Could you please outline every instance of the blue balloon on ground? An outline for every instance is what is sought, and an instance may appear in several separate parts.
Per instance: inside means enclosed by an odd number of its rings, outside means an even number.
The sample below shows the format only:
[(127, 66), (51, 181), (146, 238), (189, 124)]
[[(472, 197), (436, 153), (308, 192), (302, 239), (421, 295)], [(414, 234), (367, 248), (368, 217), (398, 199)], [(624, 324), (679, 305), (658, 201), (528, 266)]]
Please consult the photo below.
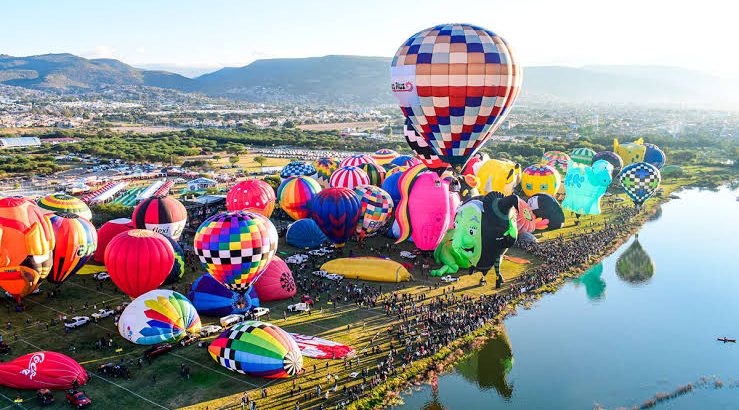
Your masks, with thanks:
[(250, 287), (249, 292), (243, 296), (238, 293), (232, 291), (219, 282), (209, 274), (205, 273), (194, 282), (191, 290), (187, 296), (200, 314), (210, 316), (223, 316), (235, 313), (245, 313), (255, 307), (259, 307), (260, 305), (258, 297), (253, 287)]
[(309, 218), (305, 218), (292, 223), (288, 228), (286, 235), (286, 240), (289, 245), (302, 249), (309, 248), (317, 248), (324, 244), (328, 240), (325, 234), (320, 229), (314, 220)]
[(399, 186), (399, 182), (400, 178), (403, 174), (402, 172), (397, 172), (386, 177), (382, 184), (381, 188), (389, 194), (393, 200), (393, 204), (399, 204), (401, 198), (401, 194)]

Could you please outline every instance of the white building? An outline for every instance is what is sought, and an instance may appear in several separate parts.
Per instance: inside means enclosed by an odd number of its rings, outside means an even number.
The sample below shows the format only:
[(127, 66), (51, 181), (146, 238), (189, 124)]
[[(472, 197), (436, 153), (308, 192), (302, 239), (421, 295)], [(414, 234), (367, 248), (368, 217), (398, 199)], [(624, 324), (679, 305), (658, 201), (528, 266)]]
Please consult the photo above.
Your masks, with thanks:
[(193, 191), (199, 191), (204, 190), (211, 187), (215, 187), (217, 185), (217, 181), (210, 179), (201, 177), (187, 182), (188, 190)]
[(15, 138), (0, 138), (0, 148), (14, 148), (23, 147), (40, 146), (42, 141), (37, 137), (19, 137)]

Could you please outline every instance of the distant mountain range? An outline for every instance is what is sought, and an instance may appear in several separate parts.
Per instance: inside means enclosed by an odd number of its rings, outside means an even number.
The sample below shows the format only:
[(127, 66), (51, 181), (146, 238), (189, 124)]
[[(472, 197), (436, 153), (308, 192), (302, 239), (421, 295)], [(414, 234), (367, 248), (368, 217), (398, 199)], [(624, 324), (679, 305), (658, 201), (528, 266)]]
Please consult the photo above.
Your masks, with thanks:
[[(395, 102), (388, 88), (390, 58), (332, 55), (321, 57), (258, 60), (244, 67), (226, 68), (194, 78), (190, 78), (166, 71), (139, 69), (113, 59), (87, 59), (69, 54), (49, 54), (19, 58), (0, 54), (0, 83), (47, 91), (81, 93), (119, 86), (140, 86), (157, 87), (258, 102), (297, 102), (339, 105), (374, 105)], [(672, 67), (646, 66), (598, 66), (579, 67), (547, 66), (526, 67), (521, 102), (550, 101), (603, 103), (636, 105), (647, 104), (663, 104), (691, 106), (704, 105), (728, 105), (739, 101), (739, 83), (695, 71)]]

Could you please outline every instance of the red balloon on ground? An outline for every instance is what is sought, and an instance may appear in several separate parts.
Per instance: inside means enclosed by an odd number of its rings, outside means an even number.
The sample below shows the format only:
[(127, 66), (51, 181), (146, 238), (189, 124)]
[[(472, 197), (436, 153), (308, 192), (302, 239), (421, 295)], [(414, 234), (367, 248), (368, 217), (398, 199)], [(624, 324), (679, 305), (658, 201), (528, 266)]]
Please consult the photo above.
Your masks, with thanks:
[(162, 235), (152, 231), (140, 229), (134, 229), (117, 235), (109, 244), (105, 252), (105, 265), (112, 280), (118, 288), (133, 299), (147, 292), (158, 288), (166, 279), (174, 264), (174, 251), (172, 246), (166, 238)]
[(288, 266), (281, 258), (274, 256), (261, 275), (258, 280), (254, 283), (254, 287), (261, 302), (288, 299), (296, 294), (296, 288), (292, 272)]
[(233, 186), (226, 195), (226, 204), (228, 211), (246, 210), (259, 213), (269, 218), (274, 210), (276, 199), (275, 191), (268, 183), (262, 180), (254, 179), (249, 179), (240, 182)]
[(105, 222), (100, 228), (97, 233), (98, 237), (98, 245), (93, 257), (94, 260), (99, 263), (104, 263), (104, 259), (105, 251), (109, 243), (114, 237), (123, 232), (133, 229), (133, 222), (127, 218), (120, 218)]
[(63, 354), (49, 351), (42, 351), (28, 354), (17, 358), (7, 363), (0, 363), (0, 385), (15, 389), (33, 390), (40, 389), (64, 390), (87, 384), (88, 376), (84, 368), (73, 359)]

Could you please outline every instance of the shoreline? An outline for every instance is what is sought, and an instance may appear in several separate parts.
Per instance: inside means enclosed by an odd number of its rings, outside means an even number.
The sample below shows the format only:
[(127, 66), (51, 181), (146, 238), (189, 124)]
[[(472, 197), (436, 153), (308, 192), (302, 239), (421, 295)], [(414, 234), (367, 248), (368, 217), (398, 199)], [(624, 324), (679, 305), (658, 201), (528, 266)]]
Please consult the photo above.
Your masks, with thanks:
[[(491, 339), (498, 337), (504, 320), (510, 316), (515, 314), (520, 306), (525, 307), (545, 294), (554, 293), (566, 284), (567, 279), (577, 278), (593, 266), (612, 254), (638, 232), (641, 228), (657, 211), (660, 206), (670, 201), (674, 192), (692, 187), (688, 184), (667, 188), (661, 196), (656, 198), (641, 209), (635, 218), (633, 227), (615, 239), (597, 255), (591, 256), (586, 264), (571, 269), (558, 275), (553, 281), (519, 295), (508, 302), (504, 308), (487, 323), (474, 331), (453, 341), (440, 349), (436, 355), (415, 361), (408, 369), (370, 390), (369, 397), (364, 397), (350, 403), (347, 408), (353, 410), (383, 409), (402, 404), (402, 395), (414, 387), (430, 383), (439, 375), (451, 371), (462, 361), (476, 353)], [(511, 293), (511, 288), (507, 288), (502, 294)]]

